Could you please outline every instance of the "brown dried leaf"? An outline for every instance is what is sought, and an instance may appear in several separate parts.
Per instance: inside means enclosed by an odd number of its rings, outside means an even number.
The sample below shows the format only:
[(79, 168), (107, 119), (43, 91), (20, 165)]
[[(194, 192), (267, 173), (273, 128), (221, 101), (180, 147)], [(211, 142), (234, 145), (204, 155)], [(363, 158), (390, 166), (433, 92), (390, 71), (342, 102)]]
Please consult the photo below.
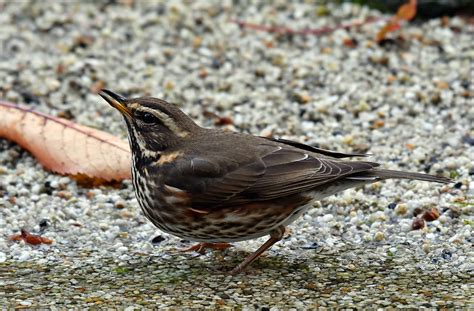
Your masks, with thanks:
[(385, 39), (387, 33), (392, 32), (398, 30), (401, 26), (399, 22), (402, 20), (409, 21), (415, 17), (417, 8), (417, 0), (409, 0), (408, 2), (400, 6), (395, 16), (392, 17), (379, 31), (376, 36), (375, 40), (379, 43)]
[(396, 17), (402, 20), (404, 20), (408, 21), (414, 18), (416, 14), (417, 8), (417, 1), (415, 0), (410, 0), (409, 2), (400, 6), (397, 12)]
[(9, 103), (0, 101), (0, 136), (15, 142), (33, 154), (45, 168), (61, 174), (79, 175), (85, 175), (89, 177), (106, 180), (119, 180), (130, 178), (131, 155), (129, 145), (120, 139), (108, 133), (74, 123), (68, 120), (40, 113)]
[(26, 230), (25, 229), (21, 229), (21, 233), (20, 234), (16, 234), (9, 237), (9, 240), (14, 241), (20, 241), (22, 240), (28, 244), (34, 245), (45, 244), (52, 244), (53, 240), (50, 239), (39, 235), (35, 235), (30, 233)]
[(401, 27), (398, 21), (390, 21), (382, 27), (376, 35), (376, 42), (380, 42), (386, 38), (387, 33), (392, 32), (399, 29)]

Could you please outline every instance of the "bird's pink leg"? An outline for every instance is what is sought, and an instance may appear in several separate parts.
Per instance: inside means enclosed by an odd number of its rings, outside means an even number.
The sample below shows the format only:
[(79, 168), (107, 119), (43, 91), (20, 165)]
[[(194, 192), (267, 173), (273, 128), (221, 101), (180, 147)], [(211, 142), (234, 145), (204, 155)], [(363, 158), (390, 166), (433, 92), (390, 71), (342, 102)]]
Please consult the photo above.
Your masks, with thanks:
[(270, 238), (261, 246), (253, 253), (250, 255), (241, 263), (231, 271), (231, 274), (237, 274), (241, 272), (250, 264), (258, 258), (262, 253), (268, 249), (277, 242), (281, 240), (285, 232), (285, 226), (281, 226), (277, 228), (270, 232)]
[(203, 254), (205, 253), (206, 249), (223, 250), (233, 246), (229, 243), (213, 243), (201, 242), (184, 249), (180, 249), (177, 251), (182, 252), (187, 252), (194, 251)]

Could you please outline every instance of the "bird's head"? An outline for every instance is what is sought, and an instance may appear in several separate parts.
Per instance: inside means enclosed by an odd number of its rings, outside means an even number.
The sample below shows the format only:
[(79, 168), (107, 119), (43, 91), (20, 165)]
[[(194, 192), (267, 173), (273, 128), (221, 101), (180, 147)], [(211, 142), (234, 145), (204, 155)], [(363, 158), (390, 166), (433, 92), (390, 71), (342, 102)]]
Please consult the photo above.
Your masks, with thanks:
[(178, 108), (172, 104), (160, 99), (150, 97), (134, 98), (126, 98), (109, 90), (104, 89), (98, 94), (103, 98), (113, 107), (119, 111), (123, 116), (127, 124), (132, 152), (139, 152), (143, 154), (158, 153), (178, 144), (182, 140), (190, 136), (201, 128)]

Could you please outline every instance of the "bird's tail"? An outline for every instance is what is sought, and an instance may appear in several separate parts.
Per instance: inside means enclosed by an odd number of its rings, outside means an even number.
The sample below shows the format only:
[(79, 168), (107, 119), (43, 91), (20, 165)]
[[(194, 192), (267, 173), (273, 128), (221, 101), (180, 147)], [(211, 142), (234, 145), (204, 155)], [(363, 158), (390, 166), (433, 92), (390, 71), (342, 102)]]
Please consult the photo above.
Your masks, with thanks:
[(393, 178), (400, 179), (408, 179), (426, 181), (431, 182), (444, 183), (446, 184), (452, 182), (452, 179), (445, 177), (441, 176), (437, 176), (426, 174), (410, 172), (406, 172), (393, 170), (379, 169), (372, 169), (374, 170), (364, 172), (364, 176), (371, 177), (375, 177), (379, 179), (389, 179)]

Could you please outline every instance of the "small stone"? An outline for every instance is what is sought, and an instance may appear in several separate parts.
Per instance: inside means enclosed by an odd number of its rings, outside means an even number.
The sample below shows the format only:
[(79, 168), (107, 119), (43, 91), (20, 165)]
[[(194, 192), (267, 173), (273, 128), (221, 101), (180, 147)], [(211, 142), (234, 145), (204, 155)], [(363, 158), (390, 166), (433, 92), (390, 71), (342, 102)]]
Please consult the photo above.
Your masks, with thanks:
[(329, 221), (333, 220), (334, 216), (331, 214), (327, 214), (323, 216), (322, 219), (323, 222), (331, 222)]
[(58, 191), (56, 195), (61, 198), (68, 200), (72, 198), (72, 193), (70, 191), (66, 191), (62, 190), (60, 191)]
[(201, 46), (203, 38), (202, 40), (202, 37), (198, 36), (196, 36), (193, 40), (192, 44), (194, 48), (199, 48)]
[(427, 254), (431, 251), (431, 244), (427, 241), (423, 243), (422, 246), (423, 251)]
[(449, 84), (447, 82), (443, 81), (437, 81), (436, 84), (437, 88), (443, 90), (447, 89), (449, 88)]
[(398, 203), (393, 202), (389, 204), (388, 207), (389, 209), (394, 210), (396, 208), (397, 204)]
[(359, 112), (368, 111), (370, 108), (369, 104), (365, 101), (360, 101), (357, 107), (356, 111)]
[(230, 299), (230, 296), (228, 294), (224, 293), (218, 293), (218, 296), (223, 299)]
[(159, 236), (155, 236), (151, 241), (152, 244), (156, 245), (160, 243), (166, 239), (161, 235), (157, 235)]
[(17, 259), (17, 260), (21, 262), (22, 261), (26, 261), (31, 258), (31, 253), (28, 251), (25, 251), (21, 252)]
[(40, 230), (43, 231), (50, 225), (49, 222), (49, 220), (47, 219), (42, 219), (39, 223)]
[(425, 222), (422, 218), (418, 218), (418, 217), (414, 219), (412, 223), (412, 230), (419, 230), (425, 227)]
[(31, 306), (32, 304), (32, 302), (31, 301), (23, 300), (24, 301), (19, 301), (18, 304), (22, 306)]
[(126, 204), (126, 202), (124, 200), (120, 199), (118, 200), (114, 203), (114, 207), (118, 209), (122, 209), (125, 208)]
[(117, 248), (116, 251), (116, 252), (121, 253), (123, 253), (128, 252), (128, 248), (124, 246), (121, 246)]
[(375, 233), (374, 238), (377, 241), (382, 241), (385, 237), (385, 236), (383, 232), (382, 232), (379, 231)]
[(413, 211), (413, 216), (416, 217), (421, 214), (423, 213), (423, 209), (419, 207), (416, 207)]
[(443, 249), (441, 256), (444, 260), (450, 260), (452, 256), (452, 254), (449, 250), (445, 249)]
[(106, 223), (103, 222), (99, 224), (99, 227), (100, 229), (105, 231), (105, 230), (109, 229), (109, 225)]
[(253, 295), (254, 291), (253, 293), (253, 290), (249, 289), (243, 289), (243, 291), (242, 291), (244, 295)]
[(167, 81), (164, 86), (165, 89), (169, 91), (173, 90), (175, 86), (175, 84), (171, 81)]
[(120, 231), (122, 232), (118, 233), (118, 236), (121, 238), (128, 238), (129, 236), (128, 232)]
[(423, 219), (429, 222), (432, 221), (433, 221), (439, 218), (440, 214), (437, 208), (434, 207), (429, 210), (424, 212), (422, 216)]
[(295, 94), (295, 98), (297, 102), (301, 104), (305, 104), (309, 102), (311, 99), (311, 97), (307, 94)]
[(408, 211), (407, 206), (407, 205), (403, 203), (398, 205), (395, 208), (395, 213), (399, 215), (406, 215), (407, 211)]
[(101, 89), (105, 88), (105, 81), (101, 80), (98, 80), (90, 86), (90, 89), (91, 93), (96, 94), (98, 94)]

